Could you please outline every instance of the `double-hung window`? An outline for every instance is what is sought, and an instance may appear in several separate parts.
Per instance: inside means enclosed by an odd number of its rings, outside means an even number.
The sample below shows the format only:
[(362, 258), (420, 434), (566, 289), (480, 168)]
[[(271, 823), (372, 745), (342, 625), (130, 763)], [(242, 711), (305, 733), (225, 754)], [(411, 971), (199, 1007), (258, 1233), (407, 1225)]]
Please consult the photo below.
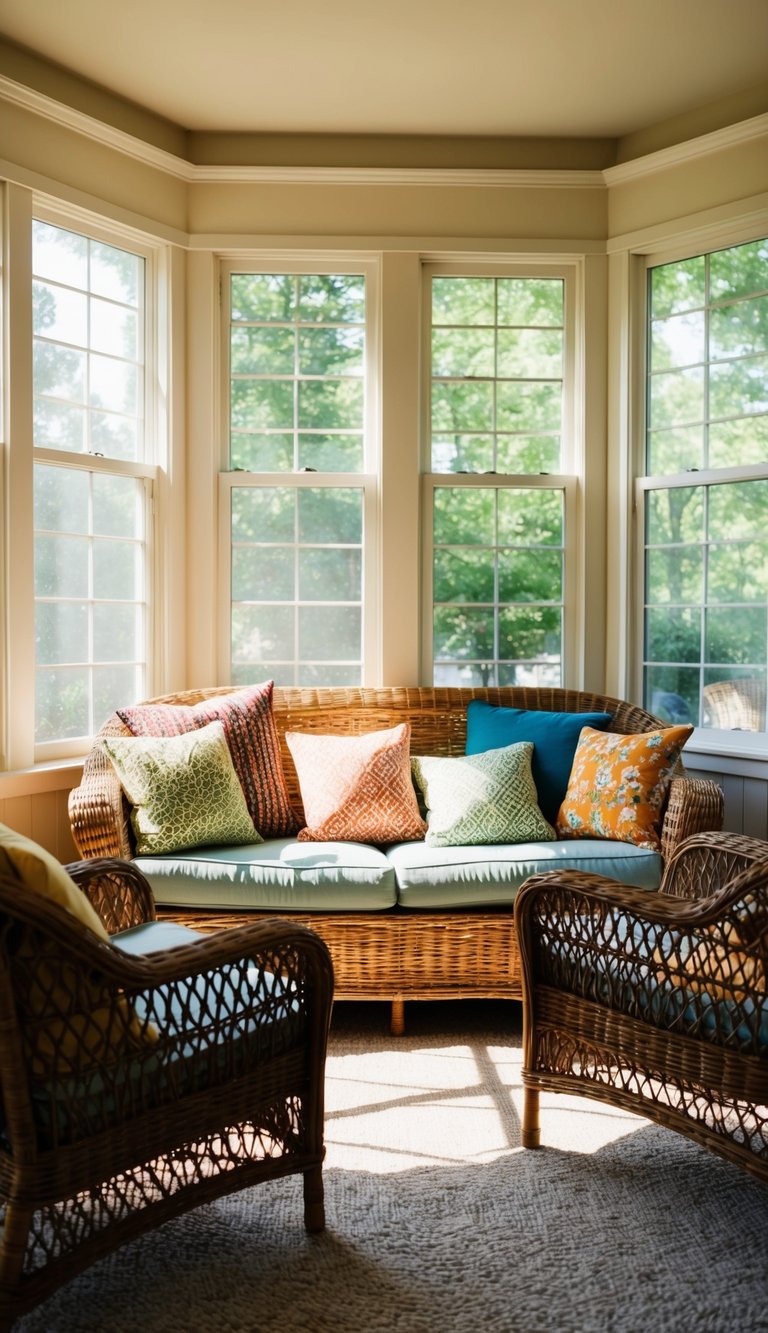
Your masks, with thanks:
[(221, 477), (222, 566), (230, 572), (223, 639), (229, 647), (223, 673), (236, 684), (271, 677), (280, 685), (355, 685), (370, 680), (375, 652), (375, 419), (372, 388), (373, 271), (361, 265), (325, 267), (309, 264), (293, 268), (228, 267), (224, 273), (228, 317), (225, 321), (229, 468)]
[(663, 718), (711, 728), (761, 732), (766, 730), (766, 682), (768, 670), (768, 241), (759, 240), (684, 259), (651, 263), (647, 272), (646, 470), (639, 484), (644, 544), (644, 696), (647, 707)]
[(425, 580), (424, 659), (431, 662), (435, 685), (561, 685), (566, 665), (566, 551), (573, 534), (573, 482), (564, 465), (573, 461), (573, 303), (568, 275), (544, 270), (467, 273), (437, 264), (426, 269), (425, 324), (429, 331), (427, 421), (430, 459), (424, 487)]
[(145, 696), (147, 685), (148, 643), (148, 522), (152, 468), (148, 465), (149, 443), (147, 368), (147, 256), (99, 238), (36, 218), (32, 238), (34, 598), (35, 671), (34, 738), (39, 759), (77, 749), (118, 704)]

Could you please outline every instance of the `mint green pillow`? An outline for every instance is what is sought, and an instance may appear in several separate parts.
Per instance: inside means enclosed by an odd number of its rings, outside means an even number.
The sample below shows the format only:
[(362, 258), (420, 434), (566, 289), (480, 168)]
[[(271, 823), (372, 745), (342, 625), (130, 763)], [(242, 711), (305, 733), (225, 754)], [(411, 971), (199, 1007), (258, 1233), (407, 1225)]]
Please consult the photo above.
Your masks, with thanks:
[(172, 737), (104, 737), (102, 744), (116, 771), (128, 799), (132, 803), (131, 820), (138, 855), (157, 854), (202, 845), (259, 843), (262, 839), (253, 825), (228, 747), (222, 722), (218, 720), (196, 730)]
[(503, 748), (457, 757), (413, 757), (411, 763), (414, 778), (424, 797), (428, 827), (424, 842), (433, 846), (453, 846), (555, 840), (555, 831), (541, 813), (531, 769), (533, 743), (519, 742)]

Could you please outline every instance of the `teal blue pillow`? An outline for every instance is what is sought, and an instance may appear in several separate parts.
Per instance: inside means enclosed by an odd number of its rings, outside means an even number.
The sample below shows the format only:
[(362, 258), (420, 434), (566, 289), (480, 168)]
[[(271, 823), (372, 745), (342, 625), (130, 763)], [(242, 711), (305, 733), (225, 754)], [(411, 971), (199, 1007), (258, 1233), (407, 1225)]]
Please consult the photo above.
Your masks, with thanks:
[(584, 726), (605, 731), (611, 719), (610, 713), (562, 713), (491, 705), (481, 700), (471, 700), (467, 709), (467, 731), (465, 753), (471, 755), (525, 741), (534, 742), (532, 770), (540, 808), (546, 819), (554, 825), (565, 794), (580, 733)]

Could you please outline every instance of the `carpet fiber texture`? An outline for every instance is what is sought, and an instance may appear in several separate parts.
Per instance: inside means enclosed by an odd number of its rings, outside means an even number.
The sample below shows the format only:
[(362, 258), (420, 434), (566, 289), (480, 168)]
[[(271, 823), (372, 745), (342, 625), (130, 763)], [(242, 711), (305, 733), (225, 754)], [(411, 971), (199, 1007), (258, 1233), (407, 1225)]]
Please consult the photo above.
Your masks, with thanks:
[(542, 1097), (542, 1151), (520, 1149), (521, 1050), (519, 1005), (475, 1002), (407, 1005), (408, 1034), (391, 1038), (386, 1005), (337, 1005), (334, 1015), (327, 1079), (326, 1232), (310, 1238), (303, 1230), (301, 1184), (297, 1177), (249, 1189), (176, 1219), (97, 1264), (15, 1325), (19, 1333), (108, 1330), (112, 1333), (177, 1333), (181, 1330), (220, 1330), (224, 1333), (608, 1333), (751, 1333), (768, 1329), (768, 1188), (683, 1138), (635, 1116), (581, 1098)]

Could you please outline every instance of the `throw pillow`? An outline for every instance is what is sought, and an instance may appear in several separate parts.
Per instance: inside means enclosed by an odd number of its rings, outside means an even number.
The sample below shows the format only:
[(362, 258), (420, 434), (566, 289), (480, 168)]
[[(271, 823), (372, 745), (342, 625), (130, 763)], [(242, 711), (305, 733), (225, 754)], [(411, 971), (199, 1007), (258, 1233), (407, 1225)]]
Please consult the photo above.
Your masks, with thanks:
[(659, 836), (663, 804), (669, 781), (684, 745), (694, 729), (689, 725), (679, 725), (665, 729), (632, 735), (604, 734), (589, 727), (584, 728), (578, 744), (566, 794), (557, 817), (556, 830), (561, 837), (614, 839), (657, 851), (660, 846)]
[(200, 845), (241, 844), (262, 841), (252, 821), (232, 762), (222, 721), (215, 721), (202, 728), (174, 737), (103, 737), (102, 744), (114, 767), (132, 807), (131, 821), (138, 854), (159, 854)]
[(531, 770), (533, 743), (521, 742), (509, 746), (464, 757), (413, 757), (412, 764), (414, 777), (423, 794), (428, 813), (426, 843), (433, 846), (453, 846), (554, 840), (555, 832), (540, 811)]
[(587, 725), (597, 730), (605, 730), (612, 718), (608, 712), (574, 713), (522, 709), (492, 705), (482, 700), (471, 700), (467, 708), (466, 754), (473, 754), (523, 741), (534, 742), (532, 770), (540, 808), (549, 822), (554, 824), (561, 804), (565, 796), (574, 756), (582, 728)]
[(19, 880), (23, 886), (63, 907), (104, 941), (109, 941), (109, 935), (89, 900), (56, 859), (46, 850), (35, 842), (0, 823), (0, 871)]
[(420, 814), (411, 778), (409, 758), (410, 724), (402, 723), (392, 728), (359, 735), (319, 735), (289, 731), (286, 740), (296, 767), (305, 813), (306, 827), (299, 832), (299, 840), (384, 843), (422, 839), (426, 826)]
[[(95, 1064), (117, 1059), (145, 1044), (154, 1045), (159, 1035), (151, 1023), (142, 1022), (126, 999), (115, 1000), (73, 965), (63, 966), (58, 956), (49, 963), (40, 952), (40, 932), (25, 927), (16, 941), (15, 956), (25, 961), (29, 984), (27, 993), (20, 1001), (21, 1017), (26, 1009), (31, 1021), (28, 1031), (31, 1050), (31, 1069), (36, 1078), (74, 1074)], [(6, 826), (0, 824), (0, 873), (17, 881), (22, 890), (29, 890), (63, 907), (105, 943), (110, 937), (90, 902), (58, 861), (42, 847)], [(57, 954), (59, 946), (52, 935), (49, 947)]]
[(216, 696), (193, 705), (143, 704), (117, 710), (119, 716), (135, 736), (177, 736), (200, 728), (217, 719), (222, 722), (236, 772), (242, 786), (253, 823), (264, 838), (286, 836), (295, 832), (297, 824), (286, 790), (278, 737), (272, 710), (273, 682), (268, 681), (226, 695)]

